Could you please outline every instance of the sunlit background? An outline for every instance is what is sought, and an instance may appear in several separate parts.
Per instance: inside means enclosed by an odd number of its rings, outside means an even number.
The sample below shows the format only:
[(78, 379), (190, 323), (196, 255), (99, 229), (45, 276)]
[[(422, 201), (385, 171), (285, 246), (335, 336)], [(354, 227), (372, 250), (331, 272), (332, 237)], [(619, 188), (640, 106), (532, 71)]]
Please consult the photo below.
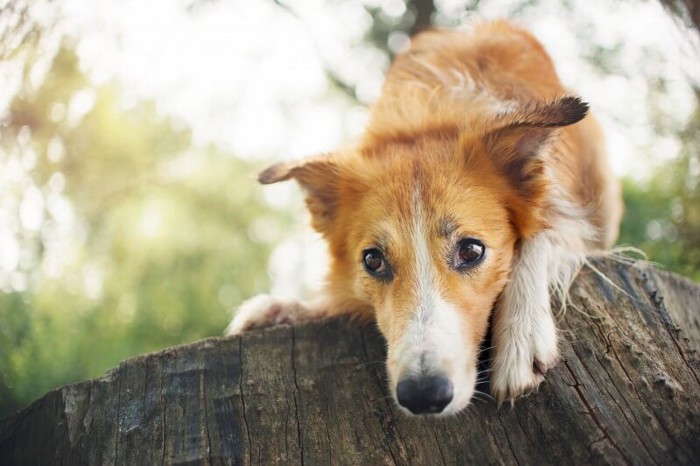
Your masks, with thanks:
[(700, 41), (692, 23), (692, 2), (615, 0), (445, 0), (287, 1), (147, 0), (0, 0), (0, 417), (57, 386), (97, 375), (129, 356), (222, 333), (234, 306), (253, 294), (269, 290), (282, 295), (305, 295), (321, 281), (324, 263), (323, 243), (310, 232), (298, 188), (292, 183), (257, 187), (254, 174), (268, 163), (333, 150), (363, 130), (369, 105), (377, 97), (391, 56), (407, 47), (411, 33), (429, 26), (464, 27), (481, 18), (509, 17), (533, 31), (550, 51), (565, 83), (589, 101), (605, 126), (613, 168), (624, 180), (627, 212), (620, 242), (640, 247), (665, 267), (700, 281), (700, 173), (699, 138)]

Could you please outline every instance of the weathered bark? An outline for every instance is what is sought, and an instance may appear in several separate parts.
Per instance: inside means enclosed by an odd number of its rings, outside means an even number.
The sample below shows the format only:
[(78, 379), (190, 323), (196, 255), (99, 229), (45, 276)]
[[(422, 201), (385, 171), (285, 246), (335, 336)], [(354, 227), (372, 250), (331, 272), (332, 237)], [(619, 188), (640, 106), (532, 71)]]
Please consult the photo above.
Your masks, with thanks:
[(563, 360), (548, 375), (539, 392), (517, 402), (513, 409), (478, 400), (463, 414), (449, 419), (414, 419), (399, 413), (384, 388), (384, 343), (374, 328), (354, 326), (341, 319), (290, 327), (286, 326), (247, 333), (241, 337), (215, 338), (131, 359), (100, 378), (57, 389), (19, 413), (0, 422), (0, 464), (117, 464), (196, 463), (419, 464), (667, 463), (700, 464), (700, 326), (700, 286), (682, 278), (641, 265), (629, 266), (606, 260), (594, 262), (618, 287), (613, 286), (588, 269), (582, 272), (571, 290), (573, 305), (562, 320)]

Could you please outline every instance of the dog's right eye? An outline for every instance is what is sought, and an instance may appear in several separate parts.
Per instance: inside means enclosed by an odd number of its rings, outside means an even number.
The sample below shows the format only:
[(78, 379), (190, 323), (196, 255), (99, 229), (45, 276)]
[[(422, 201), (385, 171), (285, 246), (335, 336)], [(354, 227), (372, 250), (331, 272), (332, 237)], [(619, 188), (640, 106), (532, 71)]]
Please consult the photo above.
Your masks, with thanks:
[(486, 248), (482, 242), (473, 238), (466, 238), (461, 240), (458, 244), (453, 261), (453, 267), (459, 271), (467, 271), (478, 265), (483, 259), (486, 252)]
[(363, 250), (363, 264), (365, 269), (369, 274), (379, 278), (387, 278), (390, 272), (385, 259), (380, 250), (375, 248)]

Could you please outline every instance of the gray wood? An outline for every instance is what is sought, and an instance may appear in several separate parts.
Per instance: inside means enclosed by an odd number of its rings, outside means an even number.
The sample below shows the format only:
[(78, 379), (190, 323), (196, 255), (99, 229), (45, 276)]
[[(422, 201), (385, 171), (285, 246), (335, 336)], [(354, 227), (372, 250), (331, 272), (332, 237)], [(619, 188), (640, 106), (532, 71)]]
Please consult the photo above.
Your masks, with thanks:
[(404, 417), (385, 391), (384, 342), (373, 326), (356, 326), (342, 319), (254, 331), (239, 337), (213, 338), (125, 361), (103, 377), (59, 388), (20, 412), (0, 422), (0, 464), (457, 464), (625, 464), (700, 464), (700, 367), (697, 350), (700, 346), (700, 285), (642, 264), (625, 265), (609, 260), (594, 260), (594, 265), (611, 279), (611, 283), (585, 268), (571, 289), (572, 304), (561, 321), (563, 360), (549, 373), (539, 392), (499, 410), (492, 400), (477, 400), (464, 414), (448, 419), (419, 419)]

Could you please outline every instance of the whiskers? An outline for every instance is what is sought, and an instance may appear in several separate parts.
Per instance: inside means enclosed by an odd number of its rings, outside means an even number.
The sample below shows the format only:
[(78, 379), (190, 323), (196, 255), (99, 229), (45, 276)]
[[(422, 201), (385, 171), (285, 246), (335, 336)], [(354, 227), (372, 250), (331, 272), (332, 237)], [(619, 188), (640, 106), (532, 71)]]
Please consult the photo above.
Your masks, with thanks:
[(492, 396), (485, 392), (475, 389), (472, 396), (472, 400), (486, 403), (487, 404), (490, 402), (495, 402), (496, 401)]

